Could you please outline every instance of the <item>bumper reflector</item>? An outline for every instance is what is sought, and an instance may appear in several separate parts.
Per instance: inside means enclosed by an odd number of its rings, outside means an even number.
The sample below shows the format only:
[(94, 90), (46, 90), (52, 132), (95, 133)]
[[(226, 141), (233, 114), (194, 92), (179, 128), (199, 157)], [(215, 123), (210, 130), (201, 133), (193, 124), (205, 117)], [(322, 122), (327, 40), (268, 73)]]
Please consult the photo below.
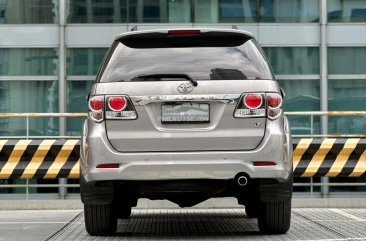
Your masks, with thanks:
[(101, 164), (96, 167), (97, 168), (119, 168), (119, 164)]
[(257, 161), (252, 163), (254, 163), (254, 166), (275, 166), (278, 164), (274, 162), (262, 161)]

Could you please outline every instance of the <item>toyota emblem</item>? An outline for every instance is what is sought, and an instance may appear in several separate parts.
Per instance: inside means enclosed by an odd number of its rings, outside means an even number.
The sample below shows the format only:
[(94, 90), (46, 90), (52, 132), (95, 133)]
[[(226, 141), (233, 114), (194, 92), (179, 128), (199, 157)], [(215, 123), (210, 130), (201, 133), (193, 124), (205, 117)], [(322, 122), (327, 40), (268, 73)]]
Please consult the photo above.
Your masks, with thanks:
[(193, 89), (193, 85), (191, 83), (187, 82), (188, 83), (183, 83), (178, 86), (177, 89), (179, 92), (184, 94), (186, 93), (190, 93)]

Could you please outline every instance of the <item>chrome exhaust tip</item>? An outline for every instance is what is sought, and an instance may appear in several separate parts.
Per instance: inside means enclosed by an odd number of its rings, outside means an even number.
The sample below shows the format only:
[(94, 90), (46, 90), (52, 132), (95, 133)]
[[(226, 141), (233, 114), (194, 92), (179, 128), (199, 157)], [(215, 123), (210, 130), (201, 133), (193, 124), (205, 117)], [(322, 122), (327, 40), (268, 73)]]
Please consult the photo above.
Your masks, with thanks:
[(248, 180), (247, 177), (243, 176), (239, 176), (237, 180), (238, 185), (242, 187), (247, 185), (248, 184)]

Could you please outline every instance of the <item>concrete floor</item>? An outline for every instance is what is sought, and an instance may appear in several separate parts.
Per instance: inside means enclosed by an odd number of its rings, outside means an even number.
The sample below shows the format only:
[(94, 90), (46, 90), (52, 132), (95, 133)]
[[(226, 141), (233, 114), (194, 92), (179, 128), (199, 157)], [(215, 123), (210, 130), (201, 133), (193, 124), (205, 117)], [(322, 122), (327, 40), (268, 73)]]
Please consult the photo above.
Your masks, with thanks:
[(207, 208), (175, 209), (149, 209), (140, 208), (134, 209), (130, 219), (119, 221), (117, 235), (110, 237), (92, 237), (87, 234), (84, 228), (84, 219), (82, 210), (32, 210), (0, 211), (0, 240), (81, 240), (85, 241), (90, 240), (304, 240), (331, 241), (366, 240), (366, 209), (333, 209), (293, 208), (291, 230), (285, 235), (264, 235), (259, 232), (256, 219), (247, 218), (243, 208), (235, 208), (211, 209)]

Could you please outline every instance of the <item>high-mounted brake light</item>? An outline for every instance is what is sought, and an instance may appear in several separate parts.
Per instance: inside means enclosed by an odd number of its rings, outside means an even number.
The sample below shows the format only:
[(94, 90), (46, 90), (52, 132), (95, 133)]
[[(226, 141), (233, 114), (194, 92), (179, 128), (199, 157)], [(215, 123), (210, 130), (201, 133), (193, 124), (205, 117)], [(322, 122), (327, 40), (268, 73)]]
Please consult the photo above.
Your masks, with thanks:
[(109, 108), (114, 111), (121, 111), (125, 109), (127, 105), (127, 101), (125, 97), (122, 97), (118, 96), (116, 97), (110, 97), (108, 101)]
[(276, 93), (268, 93), (266, 94), (268, 109), (267, 114), (269, 119), (274, 120), (278, 118), (282, 113), (282, 98), (280, 94)]
[(262, 101), (262, 96), (259, 94), (248, 94), (244, 96), (244, 103), (247, 107), (251, 109), (255, 109), (259, 108), (262, 104), (263, 100)]
[(103, 111), (104, 101), (104, 97), (102, 96), (94, 96), (89, 99), (89, 111), (88, 113), (90, 118), (95, 121), (98, 122), (104, 121), (103, 120), (104, 116)]
[(197, 35), (201, 34), (201, 31), (199, 30), (169, 30), (168, 33), (168, 35), (178, 36), (179, 35)]

